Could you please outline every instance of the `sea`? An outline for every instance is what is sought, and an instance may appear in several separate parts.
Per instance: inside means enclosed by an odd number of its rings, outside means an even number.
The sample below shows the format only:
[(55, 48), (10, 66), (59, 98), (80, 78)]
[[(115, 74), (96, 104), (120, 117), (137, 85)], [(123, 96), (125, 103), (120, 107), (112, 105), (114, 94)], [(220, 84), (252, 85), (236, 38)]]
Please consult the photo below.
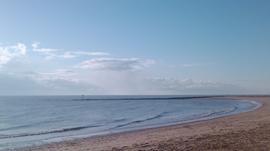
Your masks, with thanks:
[(210, 96), (121, 96), (83, 96), (0, 96), (0, 150), (14, 149), (19, 148), (40, 145), (48, 143), (100, 135), (157, 127), (163, 126), (211, 119), (253, 110), (259, 106), (257, 102), (250, 100), (235, 100), (226, 98)]

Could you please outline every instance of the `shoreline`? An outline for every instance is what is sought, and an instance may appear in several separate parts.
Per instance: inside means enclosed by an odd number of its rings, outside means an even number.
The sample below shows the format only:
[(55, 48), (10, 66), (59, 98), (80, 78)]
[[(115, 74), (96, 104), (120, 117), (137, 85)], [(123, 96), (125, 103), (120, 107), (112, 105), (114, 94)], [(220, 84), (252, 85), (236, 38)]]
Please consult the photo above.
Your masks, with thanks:
[[(250, 124), (243, 127), (239, 127), (233, 126), (229, 127), (228, 125), (233, 125), (232, 122), (237, 124), (247, 121), (245, 120), (240, 120), (243, 115), (246, 118), (251, 114), (264, 111), (265, 106), (269, 108), (270, 104), (265, 100), (270, 100), (270, 96), (226, 96), (220, 98), (226, 98), (239, 99), (245, 101), (244, 98), (247, 101), (254, 101), (260, 103), (256, 107), (250, 110), (234, 114), (211, 118), (202, 120), (190, 121), (187, 123), (177, 123), (155, 127), (141, 129), (129, 131), (119, 132), (115, 133), (89, 137), (85, 138), (78, 138), (70, 140), (65, 140), (60, 142), (50, 143), (38, 146), (28, 147), (14, 150), (19, 151), (35, 151), (42, 150), (40, 151), (65, 150), (70, 150), (74, 151), (81, 150), (92, 150), (90, 151), (107, 150), (150, 150), (154, 149), (159, 150), (163, 150), (166, 148), (158, 149), (162, 144), (168, 147), (174, 146), (177, 150), (181, 149), (181, 148), (185, 150), (185, 146), (195, 144), (189, 141), (202, 137), (204, 135), (222, 134), (225, 132), (229, 132), (238, 131), (243, 129), (248, 130), (256, 128), (257, 124)], [(169, 144), (173, 142), (176, 143)], [(178, 140), (178, 142), (174, 141)], [(270, 124), (270, 118), (269, 121)]]

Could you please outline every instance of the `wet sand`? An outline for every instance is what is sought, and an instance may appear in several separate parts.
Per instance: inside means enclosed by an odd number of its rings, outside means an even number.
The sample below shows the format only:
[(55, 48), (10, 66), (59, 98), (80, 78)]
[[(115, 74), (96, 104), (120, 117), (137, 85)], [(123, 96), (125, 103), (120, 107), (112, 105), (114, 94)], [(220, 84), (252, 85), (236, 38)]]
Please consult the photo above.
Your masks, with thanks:
[(233, 98), (254, 100), (261, 103), (262, 107), (250, 112), (243, 113), (210, 120), (185, 124), (181, 124), (170, 126), (166, 126), (158, 128), (154, 128), (114, 134), (87, 138), (48, 144), (29, 148), (21, 149), (18, 151), (101, 151), (159, 151), (178, 151), (182, 150), (187, 151), (196, 151), (200, 150), (203, 151), (207, 150), (216, 151), (216, 150), (221, 151), (244, 150), (251, 151), (253, 150), (266, 151), (270, 150), (270, 96), (243, 96), (241, 97), (233, 97)]

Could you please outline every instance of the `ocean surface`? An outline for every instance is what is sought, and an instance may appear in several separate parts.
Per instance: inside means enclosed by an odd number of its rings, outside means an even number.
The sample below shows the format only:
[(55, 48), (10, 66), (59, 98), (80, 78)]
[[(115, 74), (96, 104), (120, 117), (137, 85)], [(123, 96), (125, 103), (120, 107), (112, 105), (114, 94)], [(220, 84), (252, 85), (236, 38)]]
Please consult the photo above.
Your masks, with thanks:
[(7, 97), (0, 97), (0, 150), (10, 149), (35, 145), (65, 140), (112, 133), (166, 125), (209, 119), (238, 113), (247, 111), (255, 108), (259, 105), (254, 101), (242, 100), (237, 101), (223, 98), (184, 96), (23, 96)]

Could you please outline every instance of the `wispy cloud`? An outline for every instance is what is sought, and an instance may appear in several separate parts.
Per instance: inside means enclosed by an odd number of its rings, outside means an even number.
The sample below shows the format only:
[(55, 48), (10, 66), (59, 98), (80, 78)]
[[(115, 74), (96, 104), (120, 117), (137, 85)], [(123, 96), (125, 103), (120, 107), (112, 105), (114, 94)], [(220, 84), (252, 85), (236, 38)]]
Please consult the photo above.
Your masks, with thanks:
[(38, 42), (36, 42), (32, 44), (32, 48), (34, 48), (32, 50), (36, 52), (46, 53), (50, 52), (54, 52), (59, 51), (59, 49), (47, 48), (41, 48), (39, 47), (40, 43)]
[(67, 59), (79, 57), (84, 56), (105, 56), (109, 55), (109, 53), (103, 52), (93, 51), (95, 52), (87, 51), (79, 51), (75, 50), (73, 51), (69, 51), (61, 49), (49, 48), (41, 48), (39, 42), (35, 42), (32, 44), (32, 48), (33, 52), (41, 53), (41, 54), (45, 56), (45, 59), (62, 58)]
[(26, 49), (26, 45), (22, 43), (17, 43), (16, 45), (2, 46), (0, 46), (0, 65), (2, 65), (7, 63), (12, 59), (20, 56), (24, 56), (25, 55), (27, 50)]
[(94, 52), (80, 51), (76, 51), (72, 52), (68, 52), (75, 55), (79, 55), (94, 56), (105, 56), (109, 55), (109, 53), (103, 52)]
[(76, 75), (76, 73), (74, 71), (70, 70), (63, 69), (59, 69), (52, 72), (39, 72), (28, 74), (32, 77), (37, 80), (64, 80), (74, 82), (80, 81), (78, 79), (74, 78)]
[(132, 70), (136, 70), (144, 68), (155, 63), (155, 61), (154, 60), (135, 58), (93, 58), (95, 59), (88, 60), (81, 63), (80, 62), (79, 68), (89, 69), (100, 70), (106, 70), (121, 71)]
[(78, 93), (77, 92), (83, 93), (86, 92), (90, 90), (96, 90), (99, 88), (86, 81), (84, 81), (77, 77), (78, 75), (77, 73), (71, 70), (61, 69), (59, 69), (52, 72), (37, 72), (27, 73), (26, 76), (27, 77), (42, 86), (46, 88), (52, 88), (53, 90), (62, 91), (67, 91), (71, 90), (72, 94), (74, 92)]
[(205, 63), (183, 63), (170, 65), (167, 67), (172, 68), (193, 68), (204, 67), (213, 65), (213, 63), (207, 63), (203, 62)]
[(58, 51), (62, 51), (60, 49), (48, 48), (42, 48), (40, 47), (40, 43), (38, 42), (34, 42), (32, 45), (32, 51), (35, 52), (39, 53), (45, 56), (45, 59), (51, 59), (56, 57), (58, 56), (57, 52), (58, 54)]
[(204, 64), (194, 63), (185, 63), (187, 64), (182, 64), (181, 67), (187, 67), (185, 68), (195, 67), (202, 66)]
[(204, 81), (202, 80), (196, 81), (192, 79), (185, 79), (181, 80), (172, 78), (151, 78), (146, 80), (146, 83), (148, 83), (149, 89), (153, 89), (158, 91), (174, 93), (183, 94), (191, 93), (198, 94), (203, 94), (211, 92), (212, 93), (221, 94), (219, 93), (226, 94), (230, 94), (239, 93), (247, 91), (247, 90), (243, 88), (236, 85), (219, 82), (211, 81)]
[(66, 52), (63, 54), (58, 56), (60, 57), (65, 58), (73, 58), (83, 56), (106, 56), (110, 55), (109, 53), (101, 52), (95, 52), (79, 51), (68, 51)]
[(76, 73), (70, 70), (61, 69), (56, 71), (48, 72), (13, 72), (6, 73), (8, 72), (0, 73), (0, 95), (32, 95), (34, 94), (39, 95), (43, 95), (48, 94), (48, 95), (71, 94), (87, 94), (100, 91), (103, 92), (100, 88), (86, 81), (81, 80), (76, 77)]

